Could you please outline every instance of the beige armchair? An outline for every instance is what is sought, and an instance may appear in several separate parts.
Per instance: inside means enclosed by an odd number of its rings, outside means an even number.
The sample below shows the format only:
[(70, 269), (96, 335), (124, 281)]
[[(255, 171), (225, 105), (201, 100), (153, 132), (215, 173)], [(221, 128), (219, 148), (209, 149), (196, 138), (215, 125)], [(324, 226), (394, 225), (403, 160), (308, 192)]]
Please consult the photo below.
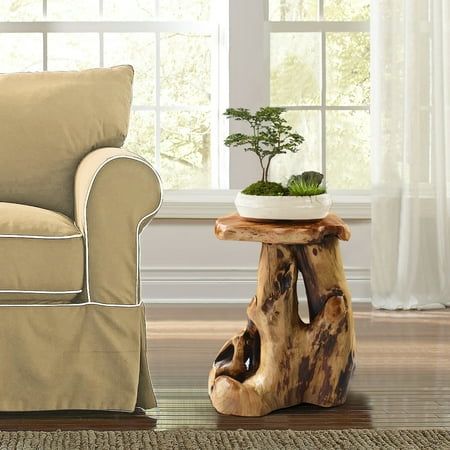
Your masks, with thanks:
[(18, 411), (80, 409), (133, 411), (136, 407), (151, 408), (156, 405), (147, 365), (144, 311), (139, 292), (139, 235), (161, 206), (162, 190), (159, 176), (146, 160), (121, 148), (127, 133), (132, 93), (133, 68), (127, 65), (109, 69), (95, 69), (78, 72), (49, 72), (0, 75), (0, 356), (0, 411)]

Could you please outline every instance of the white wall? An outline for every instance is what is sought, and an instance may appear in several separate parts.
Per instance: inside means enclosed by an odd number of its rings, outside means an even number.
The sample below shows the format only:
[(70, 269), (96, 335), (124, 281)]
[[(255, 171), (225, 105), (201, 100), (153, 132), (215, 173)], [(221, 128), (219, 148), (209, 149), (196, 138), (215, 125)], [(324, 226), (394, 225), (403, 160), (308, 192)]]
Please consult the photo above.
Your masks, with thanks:
[[(224, 301), (247, 301), (254, 295), (256, 270), (259, 254), (260, 244), (247, 242), (219, 241), (214, 237), (214, 220), (186, 220), (156, 219), (142, 234), (142, 297), (147, 301), (209, 301), (213, 302)], [(353, 233), (350, 242), (343, 242), (341, 247), (347, 277), (354, 300), (370, 298), (369, 278), (370, 256), (370, 222), (366, 220), (347, 220)]]

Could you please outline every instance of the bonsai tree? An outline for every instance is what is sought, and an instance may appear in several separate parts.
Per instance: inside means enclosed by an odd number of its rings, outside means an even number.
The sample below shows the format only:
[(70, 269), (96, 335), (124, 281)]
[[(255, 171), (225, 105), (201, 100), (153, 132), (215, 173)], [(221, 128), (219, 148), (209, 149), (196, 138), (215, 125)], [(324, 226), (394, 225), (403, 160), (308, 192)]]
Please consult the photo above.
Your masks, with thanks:
[(247, 123), (250, 129), (250, 134), (236, 133), (232, 134), (227, 137), (224, 142), (227, 147), (232, 148), (243, 148), (243, 150), (253, 152), (258, 158), (262, 173), (261, 180), (262, 184), (268, 183), (268, 176), (270, 164), (275, 156), (289, 152), (298, 152), (304, 139), (299, 133), (292, 132), (292, 128), (282, 116), (285, 111), (283, 108), (271, 107), (264, 107), (252, 114), (248, 109), (242, 108), (230, 108), (226, 110), (224, 114), (227, 118), (245, 122)]

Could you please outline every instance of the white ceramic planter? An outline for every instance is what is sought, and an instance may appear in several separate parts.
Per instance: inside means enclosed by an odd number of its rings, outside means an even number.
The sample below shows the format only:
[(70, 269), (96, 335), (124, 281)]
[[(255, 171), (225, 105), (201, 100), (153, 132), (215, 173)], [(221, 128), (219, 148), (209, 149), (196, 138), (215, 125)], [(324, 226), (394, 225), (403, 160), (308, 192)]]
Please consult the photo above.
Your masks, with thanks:
[(236, 197), (235, 202), (236, 207), (240, 216), (250, 219), (281, 220), (312, 220), (324, 218), (328, 213), (332, 204), (330, 196), (327, 193), (315, 196), (263, 196), (249, 195), (239, 192)]

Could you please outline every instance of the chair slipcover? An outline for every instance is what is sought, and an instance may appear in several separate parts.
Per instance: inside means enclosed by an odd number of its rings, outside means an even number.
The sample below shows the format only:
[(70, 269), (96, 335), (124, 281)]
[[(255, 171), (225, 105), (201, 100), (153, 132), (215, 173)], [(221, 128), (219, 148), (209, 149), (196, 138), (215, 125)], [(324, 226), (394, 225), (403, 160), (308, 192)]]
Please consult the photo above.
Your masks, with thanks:
[(156, 405), (147, 364), (144, 308), (139, 293), (139, 235), (160, 208), (162, 196), (160, 178), (148, 162), (136, 155), (119, 148), (126, 137), (132, 93), (133, 69), (128, 65), (108, 69), (94, 69), (80, 72), (28, 73), (0, 75), (0, 256), (0, 411), (17, 411), (81, 409), (133, 411), (136, 407), (151, 408)]
[(67, 302), (72, 300), (82, 291), (84, 271), (84, 247), (82, 233), (71, 220), (62, 214), (32, 206), (10, 203), (0, 202), (0, 302), (53, 302)]

